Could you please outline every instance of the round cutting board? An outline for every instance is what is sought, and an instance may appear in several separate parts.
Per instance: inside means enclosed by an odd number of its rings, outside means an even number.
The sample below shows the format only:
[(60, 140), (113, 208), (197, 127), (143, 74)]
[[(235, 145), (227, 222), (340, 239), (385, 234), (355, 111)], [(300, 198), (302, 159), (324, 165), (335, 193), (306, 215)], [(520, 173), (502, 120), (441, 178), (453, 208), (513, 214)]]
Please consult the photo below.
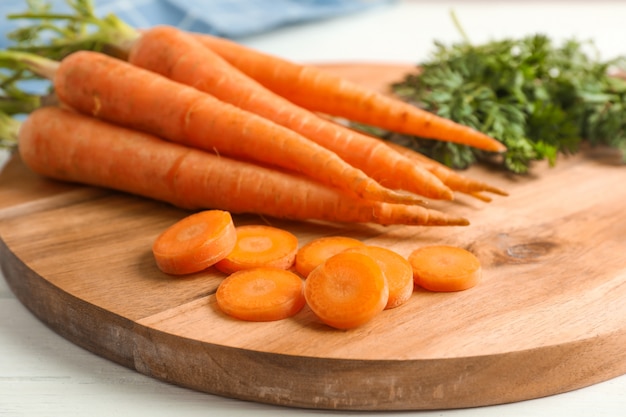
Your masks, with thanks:
[[(268, 223), (294, 232), (303, 244), (319, 236), (343, 235), (395, 250), (405, 256), (420, 245), (451, 244), (467, 248), (479, 256), (485, 271), (480, 285), (460, 293), (433, 293), (416, 289), (410, 300), (399, 308), (388, 310), (360, 328), (342, 332), (322, 325), (307, 307), (291, 319), (265, 323), (242, 322), (225, 316), (216, 306), (214, 294), (224, 275), (214, 270), (178, 278), (160, 273), (151, 257), (150, 246), (160, 231), (189, 213), (161, 203), (106, 190), (48, 181), (28, 171), (16, 156), (0, 172), (0, 259), (3, 272), (13, 292), (32, 313), (65, 338), (97, 354), (154, 378), (209, 393), (251, 401), (306, 408), (356, 410), (407, 410), (470, 407), (519, 401), (577, 389), (626, 373), (626, 227), (623, 210), (626, 199), (626, 170), (617, 151), (591, 148), (574, 157), (560, 159), (554, 169), (539, 163), (528, 177), (513, 177), (478, 166), (463, 174), (490, 182), (509, 191), (510, 197), (495, 197), (488, 203), (460, 194), (454, 202), (432, 203), (435, 207), (468, 217), (470, 227), (391, 227), (284, 221), (250, 215), (234, 217), (237, 224)], [(412, 69), (403, 65), (325, 65), (327, 69), (382, 90)]]

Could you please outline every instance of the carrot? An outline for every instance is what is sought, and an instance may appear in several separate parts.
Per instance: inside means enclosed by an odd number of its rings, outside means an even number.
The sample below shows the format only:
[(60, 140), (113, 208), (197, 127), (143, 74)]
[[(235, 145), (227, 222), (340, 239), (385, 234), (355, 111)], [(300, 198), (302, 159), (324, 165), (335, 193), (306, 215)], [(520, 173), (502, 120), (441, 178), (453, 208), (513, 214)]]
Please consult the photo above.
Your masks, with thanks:
[(152, 247), (152, 252), (158, 267), (165, 273), (179, 275), (192, 273), (201, 271), (224, 259), (234, 248), (237, 240), (236, 230), (230, 213), (220, 210), (206, 210), (190, 215), (175, 223), (158, 236)]
[(458, 143), (493, 152), (502, 152), (507, 150), (502, 143), (476, 130), (441, 117), (395, 98), (368, 89), (315, 67), (302, 65), (246, 47), (229, 40), (206, 34), (197, 34), (196, 37), (205, 45), (220, 55), (234, 66), (269, 89), (302, 107), (315, 111), (344, 118), (396, 132)]
[[(159, 26), (143, 32), (131, 47), (128, 58), (130, 63), (153, 71), (178, 82), (189, 85), (250, 112), (257, 114), (298, 133), (335, 153), (344, 160), (388, 188), (404, 190), (430, 198), (451, 200), (453, 193), (435, 176), (410, 160), (384, 146), (377, 140), (327, 120), (291, 102), (267, 89), (235, 68), (188, 33), (169, 26)], [(265, 64), (263, 70), (271, 72), (273, 68)], [(320, 94), (329, 94), (326, 90)]]
[(324, 323), (332, 327), (340, 329), (351, 329), (367, 323), (384, 310), (388, 300), (389, 288), (382, 269), (374, 259), (361, 253), (342, 252), (331, 257), (311, 272), (305, 281), (304, 288), (304, 294), (307, 303), (316, 316)]
[(92, 51), (78, 51), (57, 62), (23, 53), (11, 53), (7, 54), (31, 66), (32, 70), (43, 76), (53, 80), (54, 89), (61, 102), (83, 113), (92, 115), (114, 123), (151, 133), (171, 141), (237, 158), (246, 159), (277, 166), (297, 172), (363, 197), (387, 202), (416, 203), (422, 202), (417, 196), (388, 189), (338, 157), (335, 153), (291, 131), (264, 118), (219, 100), (212, 96), (121, 60)]
[(488, 192), (503, 196), (508, 196), (507, 192), (490, 184), (462, 175), (458, 172), (420, 153), (401, 145), (391, 142), (387, 142), (389, 146), (411, 159), (416, 163), (421, 165), (436, 176), (446, 185), (452, 190), (462, 192), (482, 200), (488, 200), (489, 198), (481, 194), (481, 192)]
[(365, 246), (354, 247), (346, 250), (346, 252), (353, 252), (362, 253), (371, 257), (377, 261), (382, 269), (388, 284), (389, 290), (389, 299), (384, 309), (390, 309), (398, 307), (406, 302), (412, 295), (414, 288), (413, 270), (411, 265), (406, 258), (391, 250), (383, 247), (364, 245)]
[(415, 250), (409, 255), (408, 259), (412, 267), (415, 284), (428, 290), (440, 292), (449, 292), (465, 290), (475, 286), (481, 278), (482, 272), (480, 261), (472, 252), (459, 247), (443, 245), (435, 245), (422, 247)]
[(302, 276), (306, 278), (310, 273), (314, 269), (332, 256), (349, 248), (364, 246), (364, 243), (356, 239), (342, 236), (328, 236), (314, 239), (301, 247), (298, 251), (295, 260), (295, 270)]
[(236, 243), (232, 251), (214, 265), (219, 271), (230, 274), (240, 270), (261, 267), (272, 267), (280, 269), (288, 269), (293, 265), (298, 248), (298, 238), (288, 231), (265, 225), (245, 225), (236, 228)]
[(104, 187), (170, 203), (179, 207), (192, 210), (217, 209), (237, 213), (251, 213), (296, 220), (317, 220), (334, 222), (421, 225), (468, 225), (467, 219), (416, 205), (389, 204), (357, 198), (304, 177), (270, 169), (246, 162), (235, 160), (162, 140), (152, 135), (115, 125), (71, 111), (52, 107), (36, 109), (21, 125), (18, 140), (18, 149), (23, 161), (34, 172), (59, 180)]
[(274, 321), (291, 317), (300, 311), (306, 303), (303, 292), (303, 283), (301, 278), (294, 273), (283, 269), (265, 267), (238, 271), (223, 280), (216, 291), (216, 299), (218, 307), (228, 315), (242, 320), (253, 321)]

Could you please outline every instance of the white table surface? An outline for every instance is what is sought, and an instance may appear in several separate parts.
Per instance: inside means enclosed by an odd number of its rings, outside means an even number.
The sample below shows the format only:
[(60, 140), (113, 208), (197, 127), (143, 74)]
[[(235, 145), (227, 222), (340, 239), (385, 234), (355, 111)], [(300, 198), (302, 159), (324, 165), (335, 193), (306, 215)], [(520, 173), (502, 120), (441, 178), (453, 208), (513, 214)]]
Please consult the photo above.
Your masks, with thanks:
[[(431, 417), (546, 416), (626, 416), (626, 375), (572, 392), (517, 403), (471, 409), (377, 413), (339, 412), (293, 409), (240, 401), (188, 390), (155, 380), (99, 357), (74, 345), (51, 331), (23, 307), (0, 276), (0, 416), (90, 416), (173, 416), (180, 417), (213, 415), (228, 416), (382, 415)], [(298, 61), (374, 61), (416, 63), (429, 56), (433, 40), (454, 41), (460, 39), (448, 12), (454, 9), (471, 39), (476, 42), (507, 36), (518, 37), (541, 31), (557, 40), (566, 38), (593, 39), (604, 59), (626, 53), (626, 2), (612, 1), (433, 1), (398, 2), (354, 15), (291, 27), (240, 40), (253, 47)], [(0, 155), (0, 167), (5, 156)]]

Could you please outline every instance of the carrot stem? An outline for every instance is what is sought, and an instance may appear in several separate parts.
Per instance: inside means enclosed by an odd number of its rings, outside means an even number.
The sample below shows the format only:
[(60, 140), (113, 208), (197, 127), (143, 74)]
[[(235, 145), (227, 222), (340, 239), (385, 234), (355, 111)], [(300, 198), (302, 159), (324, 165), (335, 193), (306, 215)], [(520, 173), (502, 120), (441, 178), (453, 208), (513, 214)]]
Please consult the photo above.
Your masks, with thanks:
[(60, 63), (54, 60), (26, 52), (14, 51), (0, 51), (0, 66), (12, 69), (23, 69), (28, 70), (45, 79), (52, 80), (58, 70)]
[(4, 112), (0, 112), (0, 149), (6, 149), (10, 151), (14, 150), (17, 146), (18, 140), (18, 134), (21, 123)]
[[(75, 14), (59, 13), (49, 11), (34, 7), (24, 13), (16, 13), (7, 15), (7, 19), (14, 20), (34, 20), (40, 22), (30, 28), (40, 32), (44, 30), (56, 32), (58, 37), (52, 39), (48, 45), (35, 44), (32, 38), (27, 46), (20, 45), (19, 49), (23, 51), (43, 55), (55, 59), (61, 59), (73, 52), (86, 49), (99, 51), (104, 50), (113, 55), (120, 58), (125, 58), (130, 47), (140, 35), (138, 31), (113, 14), (100, 18), (95, 15), (92, 0), (78, 0), (67, 3), (74, 10)], [(55, 20), (67, 22), (65, 27), (54, 25)]]

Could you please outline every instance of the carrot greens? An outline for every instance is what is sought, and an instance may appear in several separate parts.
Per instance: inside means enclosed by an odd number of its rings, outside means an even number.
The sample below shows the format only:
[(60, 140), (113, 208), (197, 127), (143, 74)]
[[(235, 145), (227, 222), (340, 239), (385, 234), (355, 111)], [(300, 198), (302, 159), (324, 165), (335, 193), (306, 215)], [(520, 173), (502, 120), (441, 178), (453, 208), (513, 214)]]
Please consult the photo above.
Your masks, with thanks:
[(14, 149), (18, 141), (18, 133), (20, 122), (12, 117), (5, 113), (0, 111), (0, 150), (5, 149), (10, 150)]
[[(419, 69), (393, 85), (395, 93), (421, 107), (462, 124), (473, 127), (503, 142), (508, 150), (496, 160), (507, 170), (517, 173), (526, 173), (534, 160), (547, 160), (554, 165), (557, 155), (577, 152), (583, 141), (612, 146), (622, 150), (626, 162), (626, 80), (610, 75), (611, 69), (624, 65), (624, 58), (602, 61), (593, 52), (594, 43), (567, 39), (561, 46), (545, 35), (537, 34), (518, 39), (493, 40), (482, 44), (472, 44), (466, 41), (450, 45), (435, 42), (435, 50), (430, 59), (418, 65)], [(455, 168), (464, 168), (478, 161), (494, 158), (479, 150), (451, 143), (436, 142), (408, 136), (388, 135), (387, 139), (402, 143)]]
[(119, 48), (133, 42), (138, 35), (137, 31), (113, 14), (100, 18), (94, 14), (93, 0), (66, 0), (67, 6), (61, 10), (52, 10), (52, 5), (40, 0), (26, 0), (27, 10), (22, 13), (8, 15), (7, 19), (34, 21), (29, 25), (24, 25), (8, 34), (8, 38), (15, 43), (17, 49), (35, 54), (41, 54), (51, 59), (59, 60), (73, 52), (81, 50), (88, 50), (104, 52), (117, 56), (123, 56), (125, 52)]

